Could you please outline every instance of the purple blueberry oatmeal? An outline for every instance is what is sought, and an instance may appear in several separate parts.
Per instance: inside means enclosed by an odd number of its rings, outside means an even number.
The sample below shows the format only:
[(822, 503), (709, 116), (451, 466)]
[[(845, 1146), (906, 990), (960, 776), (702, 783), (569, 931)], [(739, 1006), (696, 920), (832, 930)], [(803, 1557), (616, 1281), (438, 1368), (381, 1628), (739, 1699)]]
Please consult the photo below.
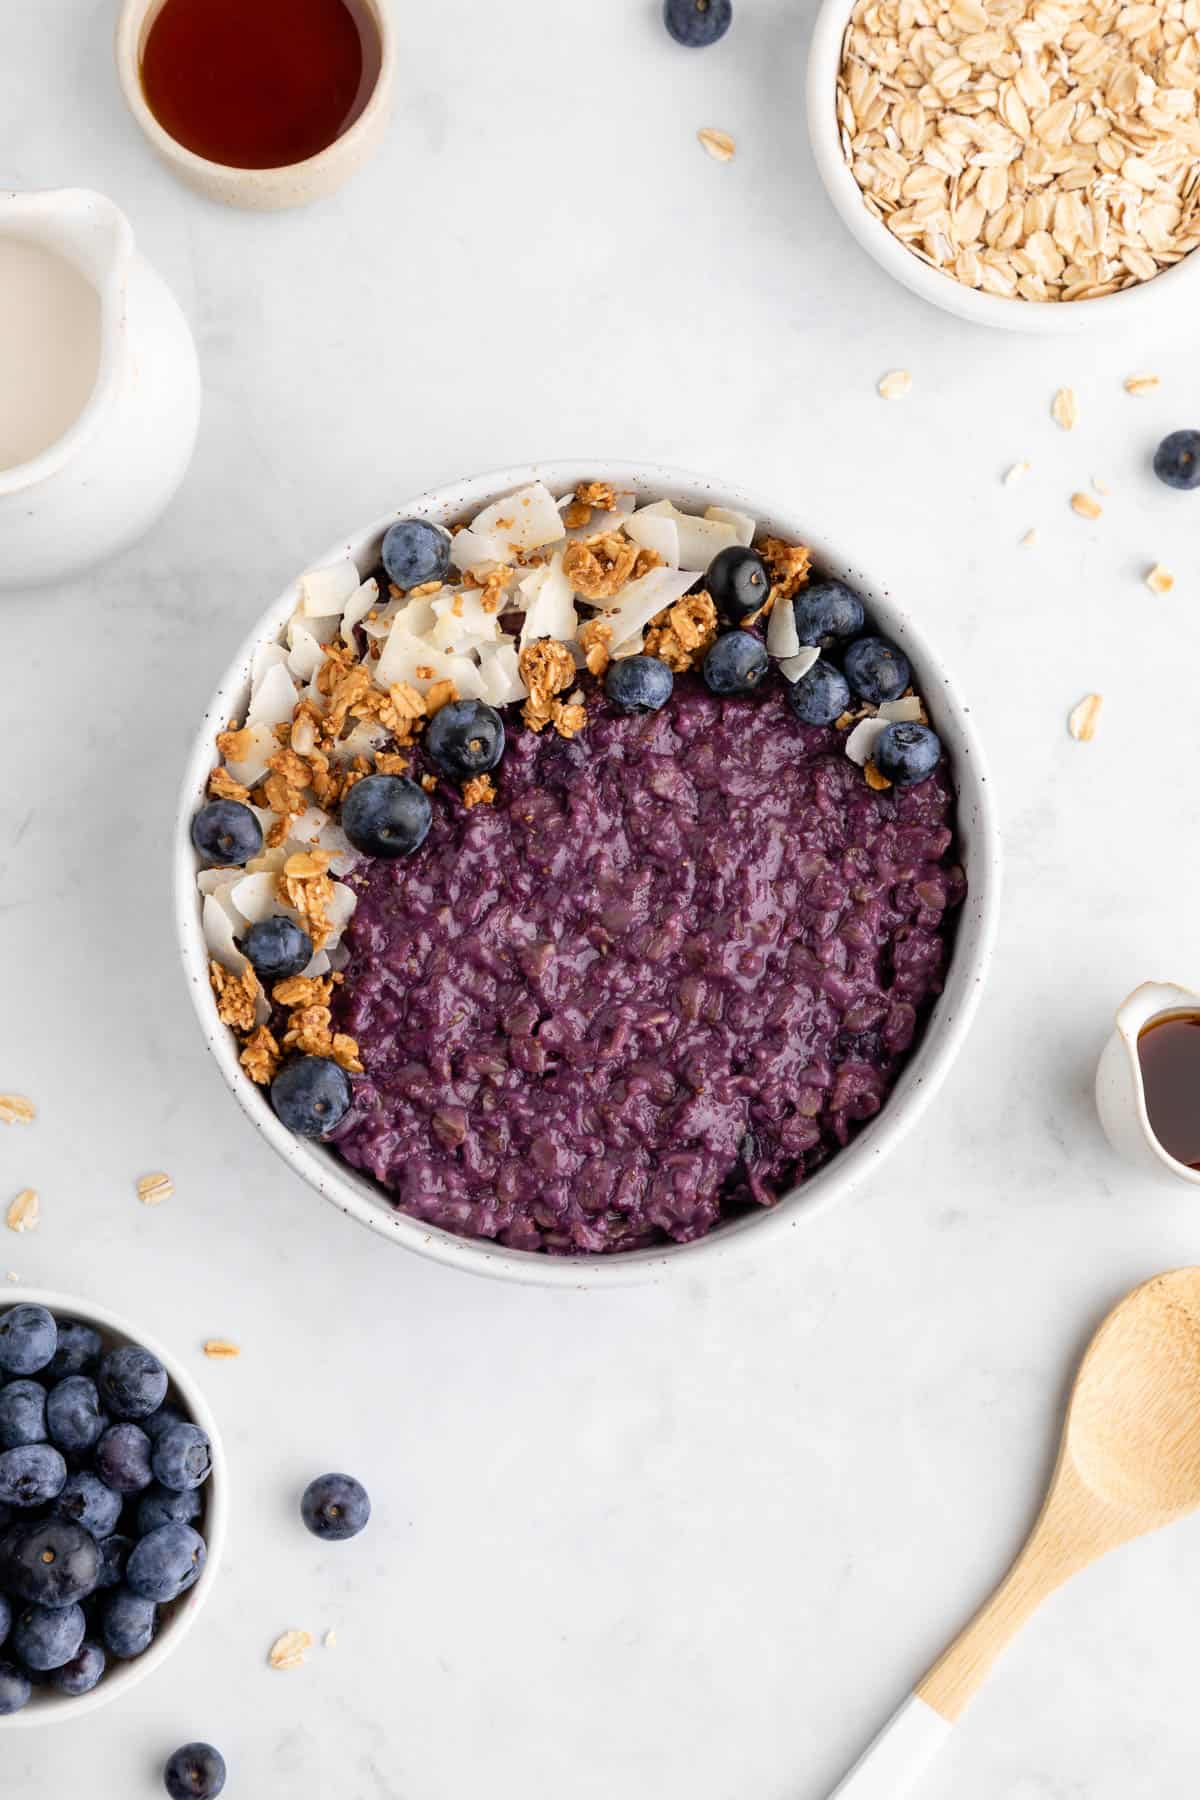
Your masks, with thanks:
[(540, 483), (498, 501), (453, 534), (422, 520), (400, 520), (385, 536), (375, 574), (340, 565), (305, 576), (285, 641), (258, 652), (245, 723), (230, 722), (194, 832), (217, 1009), (239, 1036), (246, 1075), (268, 1087), (279, 1118), (376, 1180), (404, 1213), (455, 1233), (555, 1254), (607, 1253), (695, 1239), (741, 1211), (773, 1204), (832, 1157), (885, 1103), (942, 986), (965, 882), (955, 849), (953, 779), (900, 648), (875, 634), (861, 598), (839, 581), (812, 578), (806, 547), (757, 534), (753, 520), (718, 507), (699, 517), (592, 482), (557, 500)]

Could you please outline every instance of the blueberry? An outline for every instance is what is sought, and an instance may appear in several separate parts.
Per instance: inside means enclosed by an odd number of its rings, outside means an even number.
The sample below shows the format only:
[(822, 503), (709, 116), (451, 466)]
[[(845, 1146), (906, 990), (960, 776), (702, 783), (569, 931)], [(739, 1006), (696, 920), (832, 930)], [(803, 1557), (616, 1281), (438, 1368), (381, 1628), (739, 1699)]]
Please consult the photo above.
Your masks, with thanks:
[(99, 1544), (99, 1569), (96, 1580), (96, 1589), (109, 1589), (123, 1581), (126, 1564), (134, 1542), (132, 1538), (120, 1533), (112, 1533)]
[(313, 953), (312, 938), (294, 920), (282, 915), (276, 915), (252, 923), (243, 939), (241, 947), (261, 981), (267, 984), (299, 975), (311, 960)]
[(202, 1742), (192, 1742), (176, 1750), (167, 1761), (163, 1774), (164, 1785), (171, 1800), (216, 1800), (225, 1787), (226, 1765), (223, 1757), (212, 1745)]
[(815, 583), (797, 595), (792, 603), (800, 644), (829, 650), (836, 644), (856, 636), (863, 630), (865, 615), (862, 599), (845, 584), (836, 580), (823, 580)]
[(272, 1082), (270, 1091), (273, 1108), (282, 1123), (299, 1136), (317, 1138), (336, 1128), (351, 1104), (352, 1092), (349, 1077), (339, 1065), (327, 1058), (306, 1056), (293, 1059), (284, 1065)]
[(397, 521), (389, 528), (382, 541), (381, 559), (389, 580), (405, 591), (430, 581), (443, 581), (449, 567), (451, 538), (445, 529), (425, 519), (408, 518)]
[(101, 1408), (96, 1384), (87, 1376), (75, 1375), (64, 1378), (50, 1392), (46, 1399), (47, 1432), (51, 1442), (65, 1453), (78, 1455), (91, 1449), (109, 1421)]
[(55, 1514), (20, 1528), (0, 1559), (0, 1581), (11, 1595), (25, 1602), (53, 1608), (66, 1606), (84, 1598), (95, 1587), (100, 1568), (100, 1552), (91, 1532), (75, 1519)]
[(46, 1372), (57, 1382), (68, 1376), (88, 1373), (99, 1360), (102, 1347), (100, 1335), (94, 1328), (74, 1321), (60, 1321), (57, 1326), (57, 1347)]
[(91, 1470), (79, 1470), (69, 1475), (54, 1504), (55, 1513), (63, 1518), (75, 1521), (96, 1539), (103, 1539), (115, 1530), (123, 1503), (122, 1495), (108, 1486)]
[(346, 796), (341, 808), (341, 825), (353, 846), (365, 854), (390, 858), (411, 854), (422, 844), (430, 828), (432, 812), (429, 796), (423, 788), (407, 777), (376, 773), (357, 781)]
[(139, 1420), (140, 1427), (153, 1442), (171, 1425), (184, 1422), (183, 1416), (175, 1405), (166, 1404), (147, 1417)]
[(153, 1639), (157, 1623), (157, 1608), (154, 1602), (133, 1593), (122, 1585), (111, 1596), (101, 1613), (101, 1637), (107, 1650), (119, 1658), (131, 1658), (142, 1654)]
[(54, 1608), (31, 1604), (22, 1608), (15, 1618), (11, 1633), (10, 1647), (26, 1669), (40, 1672), (57, 1669), (77, 1655), (85, 1636), (86, 1622), (82, 1609), (77, 1604)]
[(707, 653), (702, 668), (704, 680), (711, 691), (722, 696), (746, 694), (757, 688), (769, 670), (770, 660), (763, 641), (746, 631), (734, 630), (719, 636)]
[(171, 1427), (160, 1436), (153, 1449), (153, 1469), (156, 1480), (164, 1487), (178, 1491), (198, 1488), (207, 1480), (212, 1468), (211, 1442), (206, 1432), (193, 1423), (184, 1422)]
[(707, 47), (718, 41), (729, 28), (732, 17), (732, 0), (664, 0), (663, 13), (666, 29), (675, 41), (685, 47)]
[(709, 565), (705, 574), (704, 585), (720, 617), (729, 625), (737, 625), (758, 611), (766, 601), (770, 587), (770, 578), (761, 556), (752, 549), (733, 544), (719, 552)]
[(32, 1690), (32, 1686), (28, 1676), (10, 1663), (0, 1661), (0, 1717), (12, 1714), (20, 1710), (28, 1702)]
[(907, 658), (897, 646), (880, 637), (866, 637), (857, 640), (848, 647), (843, 660), (844, 672), (852, 692), (867, 703), (875, 705), (898, 698), (909, 686), (910, 668)]
[(190, 1524), (201, 1512), (203, 1504), (200, 1494), (195, 1488), (174, 1490), (156, 1483), (141, 1496), (138, 1502), (136, 1517), (138, 1535), (142, 1537), (168, 1523)]
[(47, 1434), (46, 1390), (37, 1382), (27, 1378), (20, 1378), (8, 1383), (0, 1392), (0, 1448), (8, 1449), (21, 1445), (45, 1442)]
[(53, 1317), (46, 1308), (31, 1303), (13, 1307), (0, 1316), (0, 1369), (14, 1375), (31, 1375), (46, 1367), (52, 1361), (57, 1345), (57, 1328)]
[(928, 727), (915, 723), (891, 723), (875, 743), (873, 759), (879, 773), (898, 786), (912, 785), (928, 778), (937, 766), (942, 754), (942, 746), (937, 734)]
[(167, 1523), (150, 1532), (136, 1544), (128, 1559), (125, 1578), (127, 1587), (136, 1594), (160, 1603), (170, 1602), (193, 1585), (205, 1566), (206, 1550), (204, 1540), (191, 1526), (180, 1523)]
[(843, 673), (822, 657), (806, 674), (788, 684), (788, 704), (802, 725), (830, 725), (846, 711), (850, 704), (850, 688)]
[(1163, 439), (1156, 450), (1153, 461), (1154, 472), (1159, 479), (1173, 489), (1187, 491), (1200, 486), (1200, 431), (1184, 429), (1173, 432)]
[(428, 724), (425, 735), (425, 748), (436, 766), (451, 779), (466, 780), (495, 768), (500, 761), (505, 747), (505, 729), (499, 711), (479, 699), (456, 700), (439, 708)]
[(168, 1383), (166, 1372), (156, 1357), (139, 1345), (125, 1345), (108, 1353), (101, 1361), (98, 1379), (99, 1392), (111, 1413), (118, 1419), (140, 1419), (153, 1413), (164, 1401)]
[(11, 1606), (5, 1594), (0, 1590), (0, 1646), (4, 1643), (8, 1635), (11, 1625)]
[(27, 1508), (42, 1505), (56, 1497), (64, 1485), (67, 1473), (65, 1461), (59, 1451), (46, 1444), (31, 1444), (0, 1452), (0, 1500), (20, 1508)]
[(605, 679), (605, 694), (624, 713), (649, 713), (661, 709), (672, 696), (674, 677), (669, 667), (656, 656), (639, 654), (619, 659), (610, 663)]
[(224, 866), (241, 866), (260, 853), (263, 843), (262, 827), (250, 807), (240, 802), (227, 799), (216, 799), (207, 803), (194, 817), (191, 830), (193, 846), (209, 865)]
[(121, 1422), (106, 1429), (98, 1440), (93, 1457), (94, 1470), (107, 1485), (122, 1494), (136, 1493), (149, 1486), (152, 1479), (150, 1440), (138, 1425), (129, 1422)]
[(341, 1541), (357, 1535), (367, 1524), (371, 1509), (369, 1497), (361, 1483), (346, 1474), (331, 1472), (314, 1479), (305, 1490), (301, 1502), (301, 1512), (304, 1524), (312, 1534), (326, 1541)]
[(80, 1697), (93, 1689), (104, 1674), (107, 1660), (103, 1649), (98, 1643), (85, 1640), (77, 1655), (54, 1671), (51, 1676), (51, 1685), (58, 1691), (72, 1697)]

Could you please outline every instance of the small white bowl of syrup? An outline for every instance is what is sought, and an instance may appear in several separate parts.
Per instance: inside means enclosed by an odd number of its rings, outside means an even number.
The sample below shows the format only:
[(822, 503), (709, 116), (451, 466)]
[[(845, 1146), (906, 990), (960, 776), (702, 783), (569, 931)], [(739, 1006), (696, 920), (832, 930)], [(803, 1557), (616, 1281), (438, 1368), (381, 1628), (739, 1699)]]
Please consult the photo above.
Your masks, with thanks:
[(135, 120), (157, 153), (183, 181), (217, 202), (265, 211), (300, 205), (333, 192), (361, 167), (380, 142), (391, 110), (396, 40), (384, 0), (124, 0), (117, 24), (115, 54), (122, 91)]
[(1096, 1075), (1096, 1101), (1103, 1129), (1116, 1153), (1145, 1170), (1200, 1185), (1200, 993), (1168, 983), (1145, 983), (1128, 996), (1117, 1012), (1114, 1030), (1101, 1055)]

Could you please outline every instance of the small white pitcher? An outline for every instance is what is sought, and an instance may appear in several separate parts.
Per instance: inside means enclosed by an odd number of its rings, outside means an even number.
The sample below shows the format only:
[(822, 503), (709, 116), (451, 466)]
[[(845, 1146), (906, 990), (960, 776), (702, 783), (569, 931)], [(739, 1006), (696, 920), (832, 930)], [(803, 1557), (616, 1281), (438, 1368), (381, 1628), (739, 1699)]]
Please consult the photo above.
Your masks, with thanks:
[(1131, 993), (1117, 1011), (1114, 1030), (1099, 1059), (1095, 1087), (1097, 1108), (1103, 1128), (1114, 1150), (1128, 1161), (1156, 1174), (1200, 1185), (1200, 1170), (1191, 1168), (1167, 1153), (1154, 1133), (1147, 1112), (1138, 1043), (1140, 1033), (1150, 1022), (1172, 1014), (1200, 1012), (1200, 993), (1169, 983), (1145, 983)]
[(182, 481), (194, 447), (200, 408), (200, 379), (193, 340), (174, 296), (136, 250), (129, 220), (105, 195), (80, 189), (20, 193), (0, 190), (0, 232), (31, 242), (71, 263), (96, 290), (100, 304), (100, 353), (97, 377), (89, 399), (66, 432), (38, 456), (0, 471), (0, 588), (21, 588), (81, 573), (138, 539), (158, 517)]

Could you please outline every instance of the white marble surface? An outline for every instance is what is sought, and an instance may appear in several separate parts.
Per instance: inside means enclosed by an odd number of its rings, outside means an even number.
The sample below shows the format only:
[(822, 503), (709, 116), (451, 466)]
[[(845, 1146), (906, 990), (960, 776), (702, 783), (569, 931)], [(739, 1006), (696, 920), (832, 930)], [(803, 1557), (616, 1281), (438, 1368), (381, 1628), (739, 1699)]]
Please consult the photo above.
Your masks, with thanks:
[[(37, 1126), (0, 1137), (0, 1198), (29, 1183), (42, 1191), (41, 1231), (0, 1244), (0, 1267), (125, 1308), (194, 1361), (226, 1430), (237, 1494), (230, 1554), (208, 1615), (179, 1655), (125, 1703), (53, 1734), (0, 1734), (0, 1783), (8, 1800), (151, 1799), (162, 1755), (194, 1735), (225, 1748), (234, 1796), (320, 1795), (321, 1800), (528, 1800), (819, 1800), (1001, 1570), (1037, 1503), (1071, 1366), (1096, 1318), (1128, 1285), (1200, 1251), (1196, 1199), (1124, 1172), (1098, 1135), (1088, 1085), (1112, 1006), (1143, 977), (1199, 983), (1194, 703), (1200, 503), (1155, 488), (1146, 461), (1157, 436), (1200, 415), (1200, 376), (1186, 320), (1131, 341), (1046, 342), (984, 334), (926, 310), (863, 261), (817, 190), (805, 143), (801, 94), (809, 5), (746, 0), (723, 47), (691, 58), (664, 41), (650, 0), (403, 3), (400, 108), (384, 154), (342, 197), (304, 214), (267, 218), (223, 213), (173, 185), (123, 115), (108, 57), (113, 0), (5, 0), (0, 64), (0, 179), (17, 187), (90, 182), (116, 197), (194, 323), (208, 392), (199, 450), (186, 490), (140, 549), (78, 586), (3, 601), (0, 941), (4, 973), (0, 1082), (37, 1098)], [(192, 723), (233, 642), (282, 582), (343, 528), (440, 479), (536, 455), (657, 456), (802, 500), (819, 528), (894, 577), (974, 699), (1000, 787), (1009, 876), (995, 972), (965, 1058), (886, 1178), (757, 1260), (593, 1297), (491, 1286), (403, 1256), (325, 1208), (270, 1157), (208, 1066), (177, 970), (168, 908), (167, 845), (178, 770)], [(1172, 1800), (1194, 1792), (1197, 1521), (1114, 1557), (1053, 1601), (1001, 1666), (928, 1783), (931, 1800)], [(376, 1499), (370, 1535), (325, 1551), (296, 1522), (299, 1487), (329, 1465), (358, 1471)], [(266, 1647), (290, 1625), (339, 1635), (295, 1674), (268, 1671)], [(1107, 695), (1101, 735), (1088, 747), (1067, 739), (1066, 711), (1091, 688)], [(1067, 496), (1098, 475), (1113, 489), (1097, 525), (1073, 517)], [(179, 1191), (157, 1212), (138, 1207), (134, 1177), (163, 1166)], [(693, 134), (711, 123), (737, 136), (733, 164), (708, 161)], [(1081, 423), (1069, 437), (1048, 416), (1059, 383), (1077, 388)], [(898, 364), (915, 375), (910, 399), (885, 406), (874, 382)], [(214, 1333), (242, 1344), (240, 1361), (204, 1366), (198, 1346)], [(1164, 378), (1157, 398), (1128, 399), (1121, 377), (1148, 366)], [(1156, 559), (1180, 577), (1165, 600), (1139, 585)], [(1019, 457), (1035, 465), (1020, 488), (999, 479)]]

